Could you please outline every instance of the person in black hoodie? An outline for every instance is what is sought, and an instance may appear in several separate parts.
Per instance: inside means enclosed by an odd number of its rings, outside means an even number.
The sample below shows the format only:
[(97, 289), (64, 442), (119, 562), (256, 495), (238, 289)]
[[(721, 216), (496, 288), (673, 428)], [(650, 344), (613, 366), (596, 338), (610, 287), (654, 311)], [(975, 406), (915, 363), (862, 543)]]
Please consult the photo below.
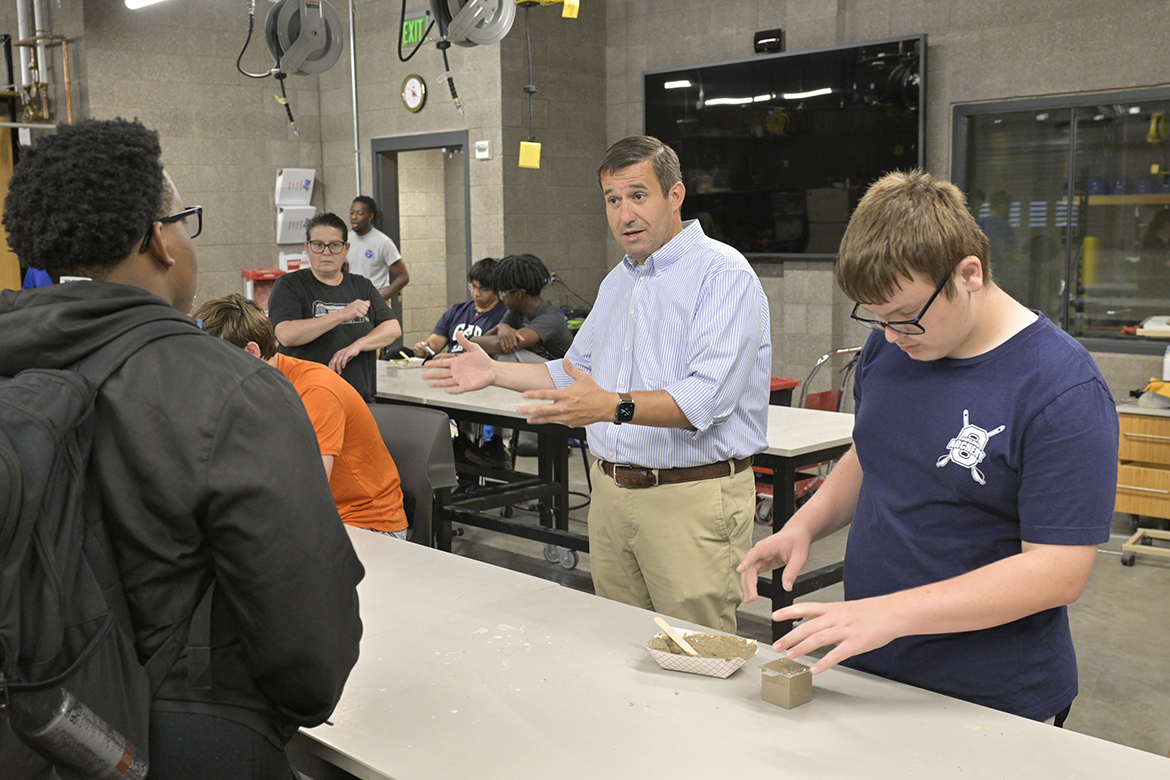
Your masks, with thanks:
[[(293, 387), (278, 372), (227, 343), (192, 328), (191, 333), (162, 337), (143, 346), (104, 384), (95, 407), (91, 476), (97, 485), (130, 609), (139, 658), (149, 658), (172, 633), (183, 637), (201, 596), (212, 583), (210, 687), (191, 687), (186, 654), (173, 665), (153, 703), (150, 730), (151, 778), (294, 778), (284, 747), (298, 727), (319, 725), (331, 714), (357, 657), (361, 631), (356, 587), (364, 573), (340, 521), (319, 456), (314, 431)], [(13, 251), (30, 266), (46, 269), (59, 285), (0, 295), (0, 372), (10, 376), (27, 367), (66, 368), (126, 331), (157, 319), (185, 319), (195, 292), (197, 265), (192, 239), (201, 229), (201, 209), (187, 208), (162, 166), (157, 133), (121, 119), (65, 125), (24, 152), (10, 182), (3, 219)]]

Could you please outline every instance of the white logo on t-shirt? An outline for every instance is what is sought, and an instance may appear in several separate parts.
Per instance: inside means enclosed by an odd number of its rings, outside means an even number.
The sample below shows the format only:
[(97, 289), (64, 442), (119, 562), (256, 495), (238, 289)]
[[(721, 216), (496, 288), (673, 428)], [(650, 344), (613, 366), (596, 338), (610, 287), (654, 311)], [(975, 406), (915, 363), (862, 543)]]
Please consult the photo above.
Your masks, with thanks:
[[(325, 316), (334, 312), (343, 310), (347, 304), (322, 301), (313, 301), (313, 317), (316, 318)], [(369, 322), (368, 314), (350, 321), (343, 324), (351, 324)]]
[(463, 349), (454, 338), (457, 334), (462, 333), (466, 338), (470, 339), (482, 335), (482, 330), (480, 326), (474, 324), (462, 323), (454, 328), (449, 352), (454, 353), (463, 351)]
[(970, 469), (972, 478), (981, 485), (986, 484), (983, 474), (977, 467), (986, 457), (985, 448), (989, 439), (1005, 430), (1004, 424), (990, 431), (969, 423), (969, 412), (965, 409), (963, 413), (963, 426), (955, 438), (951, 439), (947, 446), (948, 453), (937, 460), (936, 467), (942, 467), (952, 461), (958, 465)]

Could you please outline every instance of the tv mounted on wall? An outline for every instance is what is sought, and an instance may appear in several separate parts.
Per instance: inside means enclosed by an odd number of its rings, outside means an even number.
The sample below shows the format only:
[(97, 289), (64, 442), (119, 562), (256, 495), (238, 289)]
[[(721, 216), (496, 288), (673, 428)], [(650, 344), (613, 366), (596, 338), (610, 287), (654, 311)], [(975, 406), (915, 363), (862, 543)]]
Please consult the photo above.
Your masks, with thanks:
[(751, 256), (834, 257), (850, 214), (870, 183), (889, 171), (923, 166), (926, 34), (890, 40), (644, 73), (645, 131), (671, 146), (679, 155), (686, 192), (682, 218), (700, 220), (705, 232)]

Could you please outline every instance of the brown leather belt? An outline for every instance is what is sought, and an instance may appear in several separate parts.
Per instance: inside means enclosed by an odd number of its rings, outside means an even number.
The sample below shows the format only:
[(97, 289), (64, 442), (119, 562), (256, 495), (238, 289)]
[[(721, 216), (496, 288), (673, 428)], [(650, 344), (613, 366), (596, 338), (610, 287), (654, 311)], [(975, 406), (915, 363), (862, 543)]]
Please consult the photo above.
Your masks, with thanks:
[(745, 458), (686, 468), (653, 469), (601, 461), (602, 469), (606, 475), (612, 477), (617, 486), (631, 488), (645, 488), (665, 484), (675, 484), (731, 476), (729, 464), (734, 467), (734, 473), (738, 474), (751, 466), (754, 459), (750, 456)]

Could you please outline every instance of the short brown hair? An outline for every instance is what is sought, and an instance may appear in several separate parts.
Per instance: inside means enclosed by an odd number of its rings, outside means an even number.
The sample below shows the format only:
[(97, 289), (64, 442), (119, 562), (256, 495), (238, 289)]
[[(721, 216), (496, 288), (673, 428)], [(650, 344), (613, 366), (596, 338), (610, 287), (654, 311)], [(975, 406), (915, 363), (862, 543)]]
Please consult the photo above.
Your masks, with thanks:
[(257, 303), (237, 293), (233, 293), (221, 298), (207, 301), (193, 314), (194, 318), (202, 321), (202, 329), (211, 335), (243, 348), (250, 342), (255, 342), (259, 348), (263, 359), (268, 360), (277, 353), (277, 339), (273, 325)]
[[(988, 240), (968, 211), (963, 193), (954, 185), (920, 170), (888, 173), (870, 187), (851, 217), (840, 246), (835, 272), (838, 285), (851, 300), (861, 303), (884, 304), (915, 273), (930, 284), (938, 284), (952, 273), (959, 261), (971, 255), (981, 260), (984, 281), (990, 282), (992, 277), (988, 254)], [(954, 281), (949, 279), (944, 289), (948, 299), (954, 295)]]
[(610, 175), (630, 166), (649, 160), (664, 196), (668, 195), (672, 187), (682, 180), (680, 164), (677, 156), (673, 149), (654, 137), (641, 135), (627, 137), (613, 144), (607, 152), (598, 170), (598, 182), (600, 186), (602, 176)]

